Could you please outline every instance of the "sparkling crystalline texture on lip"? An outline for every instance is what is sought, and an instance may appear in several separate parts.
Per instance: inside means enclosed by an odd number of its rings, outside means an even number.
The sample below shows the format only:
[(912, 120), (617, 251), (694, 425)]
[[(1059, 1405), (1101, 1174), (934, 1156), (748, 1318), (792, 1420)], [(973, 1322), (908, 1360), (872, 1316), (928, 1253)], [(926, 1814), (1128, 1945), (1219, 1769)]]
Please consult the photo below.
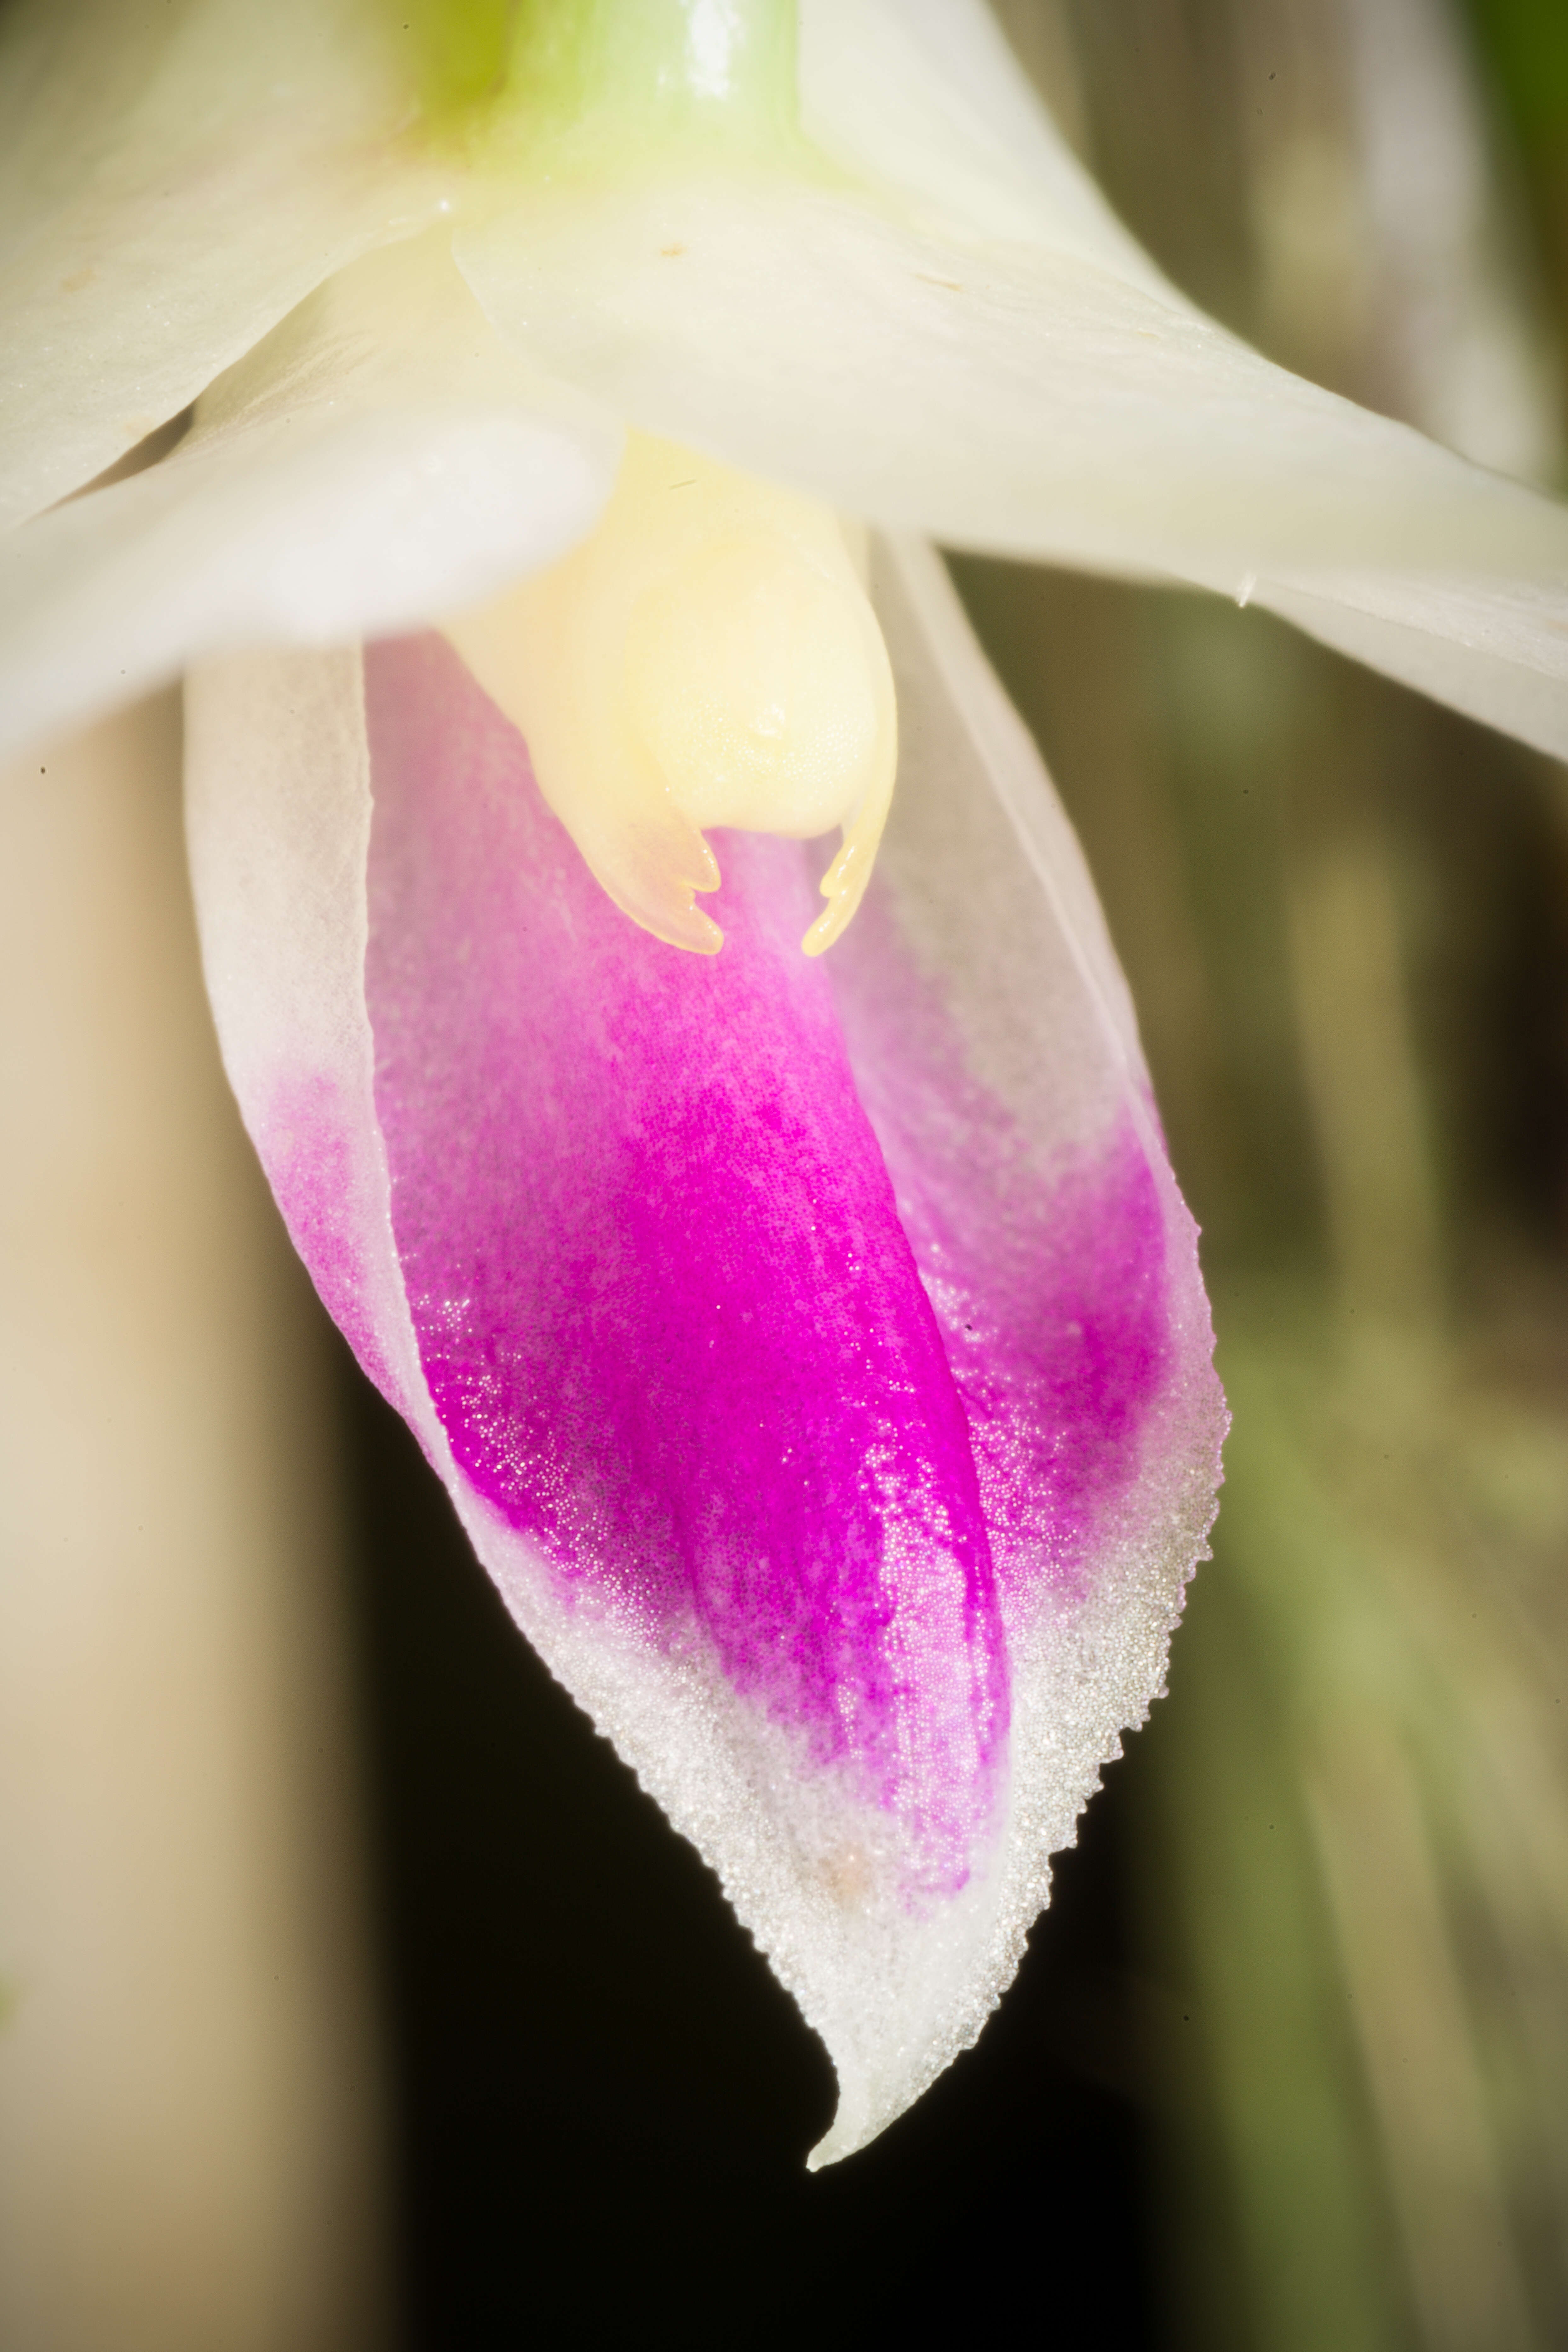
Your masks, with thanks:
[(559, 563), (444, 629), (473, 675), (524, 736), (540, 788), (616, 905), (662, 940), (702, 953), (717, 952), (723, 934), (693, 903), (692, 892), (716, 890), (720, 873), (702, 832), (726, 825), (806, 839), (842, 826), (845, 841), (820, 886), (830, 905), (805, 934), (805, 951), (817, 954), (838, 936), (859, 903), (886, 818), (896, 767), (896, 706), (885, 648), (841, 529), (829, 509), (670, 445), (633, 435), (612, 497), (594, 532)]
[(685, 957), (624, 920), (541, 797), (521, 738), (436, 636), (339, 656), (233, 658), (199, 673), (190, 689), (191, 837), (207, 966), (231, 1074), (292, 1232), (361, 1360), (415, 1426), (521, 1626), (700, 1851), (834, 2056), (842, 2104), (820, 2162), (873, 2137), (981, 2028), (1048, 1892), (1048, 1866), (1124, 1725), (1142, 1717), (1212, 1507), (1222, 1414), (1192, 1233), (1162, 1150), (1127, 1003), (1070, 833), (928, 553), (881, 547), (872, 585), (900, 698), (900, 785), (860, 916), (826, 960), (798, 953), (820, 849), (723, 833), (722, 955)]
[(459, 1465), (481, 1496), (551, 1563), (563, 1597), (585, 1596), (661, 1649), (698, 1654), (722, 1685), (800, 1744), (799, 1770), (831, 1772), (865, 1834), (835, 1837), (816, 1865), (835, 1878), (875, 1832), (909, 1900), (962, 1887), (992, 1808), (991, 1769), (1005, 1749), (1006, 1673), (991, 1558), (964, 1417), (844, 1045), (826, 969), (799, 956), (798, 920), (809, 891), (800, 851), (775, 839), (727, 836), (724, 955), (679, 957), (630, 925), (595, 887), (536, 790), (524, 748), (436, 640), (367, 655), (367, 713), (374, 792), (366, 986), (398, 1254), (431, 1396)]

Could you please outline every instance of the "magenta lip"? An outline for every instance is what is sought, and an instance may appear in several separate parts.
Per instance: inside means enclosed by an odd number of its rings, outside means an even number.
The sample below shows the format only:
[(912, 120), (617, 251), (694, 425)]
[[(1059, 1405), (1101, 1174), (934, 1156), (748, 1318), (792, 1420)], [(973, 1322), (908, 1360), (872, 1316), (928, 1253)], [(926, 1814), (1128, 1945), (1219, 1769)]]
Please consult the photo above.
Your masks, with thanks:
[(1099, 1524), (1136, 1467), (1140, 1423), (1164, 1369), (1163, 1234), (1152, 1173), (1130, 1130), (1042, 1185), (1005, 1113), (964, 1076), (939, 1005), (902, 966), (873, 905), (829, 959), (802, 958), (815, 868), (798, 845), (755, 835), (718, 836), (724, 952), (705, 960), (663, 946), (616, 912), (537, 793), (523, 744), (440, 639), (430, 635), (368, 650), (366, 692), (374, 797), (366, 986), (396, 1245), (427, 1387), (458, 1466), (479, 1495), (543, 1556), (563, 1598), (590, 1592), (667, 1651), (702, 1645), (735, 1694), (788, 1729), (808, 1766), (832, 1769), (897, 1826), (912, 1896), (959, 1887), (993, 1834), (1008, 1727), (1007, 1596), (1041, 1579), (1080, 1589)]

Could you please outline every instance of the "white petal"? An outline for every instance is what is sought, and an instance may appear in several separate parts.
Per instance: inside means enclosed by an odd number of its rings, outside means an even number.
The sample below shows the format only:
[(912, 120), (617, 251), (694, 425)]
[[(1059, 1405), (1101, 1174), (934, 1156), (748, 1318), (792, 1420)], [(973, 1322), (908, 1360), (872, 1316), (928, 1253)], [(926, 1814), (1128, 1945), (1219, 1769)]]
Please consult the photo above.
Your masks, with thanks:
[[(1145, 577), (1162, 576), (1269, 603), (1272, 593), (1358, 605), (1443, 644), (1429, 690), (1552, 749), (1568, 750), (1568, 512), (1267, 362), (1179, 300), (1066, 248), (937, 232), (868, 197), (760, 176), (628, 185), (598, 193), (549, 190), (458, 236), (457, 258), (500, 331), (644, 428), (803, 488), (888, 527), (918, 527), (950, 543)], [(1472, 651), (1479, 613), (1507, 658)], [(1383, 660), (1386, 630), (1363, 632), (1365, 658)]]
[(420, 624), (479, 601), (560, 554), (592, 524), (619, 463), (620, 430), (584, 404), (540, 383), (499, 345), (449, 264), (440, 235), (366, 257), (320, 290), (213, 390), (193, 432), (162, 465), (38, 517), (0, 542), (0, 741), (19, 746), (174, 675), (196, 655), (248, 645), (343, 642)]
[(799, 88), (803, 127), (810, 139), (859, 180), (897, 189), (951, 227), (1044, 246), (1100, 261), (1139, 284), (1163, 290), (1166, 281), (1121, 224), (1048, 116), (982, 0), (800, 0)]
[(1266, 580), (1257, 584), (1248, 599), (1285, 617), (1321, 642), (1473, 719), (1497, 727), (1551, 756), (1568, 759), (1568, 591), (1559, 584), (1497, 583), (1437, 573), (1390, 580), (1362, 576), (1298, 588)]
[(320, 282), (360, 252), (422, 227), (440, 206), (446, 177), (397, 142), (412, 111), (409, 88), (392, 44), (390, 16), (359, 0), (165, 0), (150, 8), (118, 0), (22, 0), (0, 23), (0, 528), (37, 511), (97, 475), (160, 423), (177, 413)]

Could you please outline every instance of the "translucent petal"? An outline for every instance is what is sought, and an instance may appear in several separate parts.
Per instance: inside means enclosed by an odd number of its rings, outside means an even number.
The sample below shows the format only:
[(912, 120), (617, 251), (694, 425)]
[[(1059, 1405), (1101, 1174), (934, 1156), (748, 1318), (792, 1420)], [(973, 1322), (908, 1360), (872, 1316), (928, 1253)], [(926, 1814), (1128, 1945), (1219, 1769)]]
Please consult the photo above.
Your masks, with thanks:
[(1558, 759), (1568, 756), (1568, 589), (1555, 577), (1502, 583), (1436, 571), (1432, 574), (1389, 581), (1364, 575), (1298, 588), (1266, 580), (1256, 584), (1249, 599), (1280, 614), (1321, 642), (1476, 719), (1496, 726)]
[(176, 674), (192, 657), (229, 646), (344, 641), (416, 625), (487, 595), (561, 553), (591, 524), (616, 473), (620, 429), (583, 402), (539, 382), (498, 343), (447, 260), (443, 232), (353, 264), (306, 302), (204, 398), (195, 429), (161, 465), (41, 515), (0, 541), (0, 737), (11, 747), (34, 740)]
[(799, 86), (803, 130), (816, 145), (861, 182), (898, 191), (950, 231), (1041, 245), (1093, 261), (1152, 289), (1170, 292), (1160, 272), (1117, 220), (1100, 190), (1057, 131), (982, 0), (800, 0)]
[(1127, 1003), (1071, 834), (931, 557), (906, 548), (878, 562), (877, 594), (905, 710), (900, 793), (861, 917), (829, 958), (808, 962), (795, 945), (818, 862), (803, 845), (727, 835), (724, 956), (686, 958), (623, 921), (538, 798), (521, 740), (436, 638), (374, 649), (367, 715), (356, 667), (342, 656), (241, 656), (196, 674), (188, 718), (192, 850), (209, 983), (235, 1087), (298, 1244), (365, 1365), (411, 1420), (524, 1631), (701, 1852), (835, 2057), (843, 2099), (823, 2162), (873, 2137), (976, 2032), (1007, 1979), (1097, 1769), (1159, 1685), (1166, 1635), (1211, 1515), (1222, 1417), (1192, 1234), (1161, 1148)]
[(447, 179), (403, 141), (412, 110), (409, 83), (391, 41), (391, 12), (354, 0), (165, 0), (147, 9), (119, 0), (21, 0), (0, 16), (0, 330), (7, 354), (0, 386), (0, 528), (21, 520), (95, 477), (159, 424), (178, 412), (326, 277), (360, 252), (422, 227), (442, 208)]
[(341, 651), (250, 654), (216, 659), (193, 670), (185, 688), (185, 801), (187, 835), (205, 972), (228, 1076), (293, 1238), (328, 1307), (372, 1378), (406, 1419), (438, 1467), (447, 1451), (424, 1384), (392, 1240), (386, 1160), (374, 1107), (374, 1046), (364, 1003), (363, 973), (368, 926), (365, 882), (372, 809), (359, 653)]
[(887, 1965), (888, 2014), (859, 1987), (821, 2027), (839, 2070), (844, 2102), (815, 2162), (834, 2160), (871, 2137), (976, 2034), (1016, 1969), (1026, 1932), (1049, 1895), (1048, 1854), (1067, 1843), (1103, 1763), (1162, 1688), (1167, 1639), (1213, 1516), (1225, 1420), (1193, 1227), (1164, 1155), (1129, 1002), (1079, 847), (1033, 747), (975, 645), (941, 565), (919, 542), (879, 546), (874, 593), (898, 677), (903, 748), (895, 811), (865, 908), (828, 961), (861, 1097), (877, 1131), (969, 1420), (1007, 1645), (1012, 1720), (1005, 1820), (991, 1873), (966, 1894), (923, 1951), (914, 1938)]
[(1427, 665), (1432, 692), (1549, 749), (1568, 751), (1568, 511), (1268, 364), (1156, 284), (1101, 264), (1066, 241), (1026, 243), (933, 226), (929, 208), (900, 214), (882, 196), (757, 174), (570, 191), (549, 187), (458, 236), (457, 258), (500, 331), (639, 425), (816, 494), (887, 527), (919, 526), (948, 542), (1137, 576), (1171, 578), (1293, 610), (1299, 598), (1373, 614), (1381, 625), (1339, 632), (1375, 663), (1405, 629), (1444, 648)]

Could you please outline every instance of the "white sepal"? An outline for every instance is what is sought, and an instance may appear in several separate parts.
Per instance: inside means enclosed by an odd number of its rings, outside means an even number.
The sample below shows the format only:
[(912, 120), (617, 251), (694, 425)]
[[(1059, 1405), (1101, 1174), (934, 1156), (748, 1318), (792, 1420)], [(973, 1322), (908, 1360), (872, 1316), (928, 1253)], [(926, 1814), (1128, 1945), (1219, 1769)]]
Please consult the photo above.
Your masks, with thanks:
[(342, 643), (419, 625), (483, 598), (563, 553), (593, 523), (620, 460), (620, 429), (586, 402), (541, 381), (498, 342), (450, 266), (440, 234), (370, 256), (331, 280), (206, 394), (192, 432), (162, 464), (38, 517), (0, 542), (0, 742), (11, 748), (38, 740), (173, 677), (198, 656), (238, 646)]

